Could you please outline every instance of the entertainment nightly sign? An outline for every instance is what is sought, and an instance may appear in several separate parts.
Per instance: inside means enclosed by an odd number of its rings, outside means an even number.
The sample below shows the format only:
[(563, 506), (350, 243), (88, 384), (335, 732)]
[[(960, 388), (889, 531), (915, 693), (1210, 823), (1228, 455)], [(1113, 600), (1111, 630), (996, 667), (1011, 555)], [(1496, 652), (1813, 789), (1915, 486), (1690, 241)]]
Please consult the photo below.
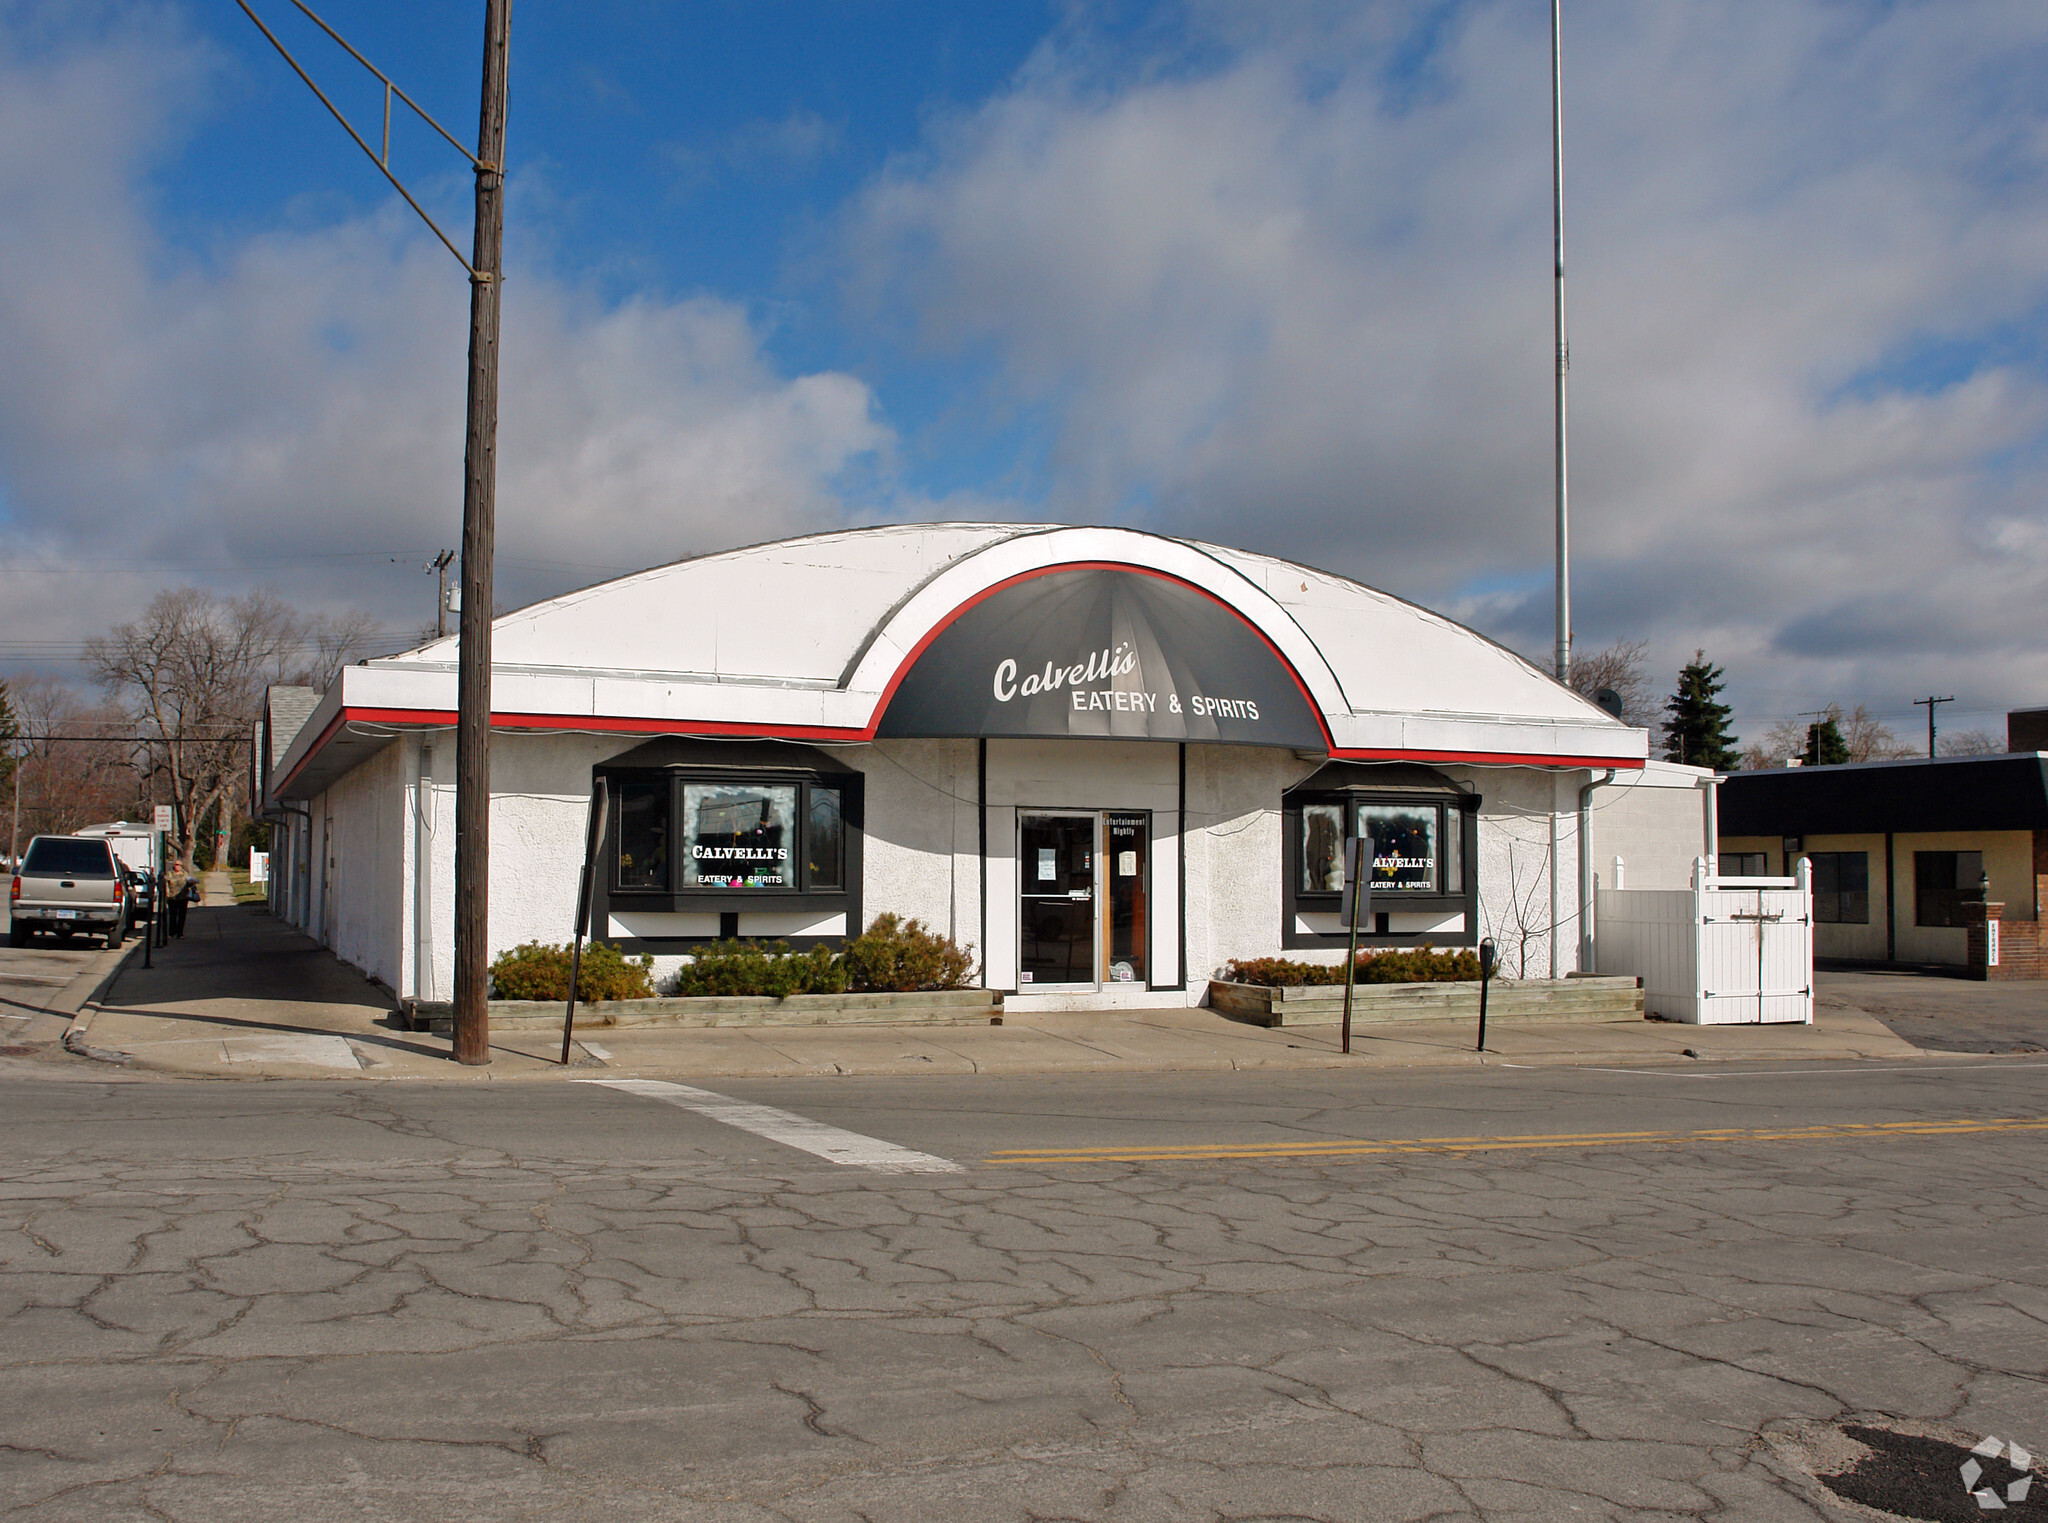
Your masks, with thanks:
[(1324, 737), (1311, 706), (1291, 672), (1259, 633), (1224, 605), (1180, 582), (1127, 570), (1089, 568), (1049, 572), (1005, 586), (963, 612), (930, 643), (897, 688), (876, 733), (883, 738), (983, 736), (1121, 738), (1323, 748)]

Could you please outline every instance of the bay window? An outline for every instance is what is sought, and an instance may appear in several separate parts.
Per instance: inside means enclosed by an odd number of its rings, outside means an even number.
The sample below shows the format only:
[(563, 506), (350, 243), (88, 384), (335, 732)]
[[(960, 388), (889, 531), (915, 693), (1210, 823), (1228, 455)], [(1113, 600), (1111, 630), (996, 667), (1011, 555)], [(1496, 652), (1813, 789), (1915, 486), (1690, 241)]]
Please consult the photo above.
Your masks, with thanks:
[(1378, 790), (1365, 786), (1319, 788), (1318, 783), (1373, 776), (1371, 768), (1334, 763), (1283, 798), (1285, 873), (1282, 945), (1293, 948), (1341, 944), (1349, 930), (1337, 923), (1344, 883), (1344, 841), (1354, 835), (1373, 839), (1372, 918), (1361, 925), (1361, 944), (1402, 945), (1427, 940), (1439, 946), (1476, 944), (1476, 905), (1468, 887), (1473, 878), (1471, 817), (1478, 801), (1430, 769), (1403, 766), (1399, 772), (1435, 778), (1438, 786)]
[[(706, 744), (675, 739), (651, 743), (596, 769), (608, 782), (614, 806), (599, 879), (603, 917), (623, 913), (642, 925), (670, 928), (638, 932), (638, 946), (650, 950), (725, 937), (762, 935), (801, 946), (857, 933), (861, 778), (812, 748)], [(781, 765), (717, 766), (704, 763), (730, 755), (735, 762), (754, 762), (758, 753)], [(809, 932), (805, 926), (852, 926), (849, 932)], [(752, 931), (747, 924), (790, 928)]]

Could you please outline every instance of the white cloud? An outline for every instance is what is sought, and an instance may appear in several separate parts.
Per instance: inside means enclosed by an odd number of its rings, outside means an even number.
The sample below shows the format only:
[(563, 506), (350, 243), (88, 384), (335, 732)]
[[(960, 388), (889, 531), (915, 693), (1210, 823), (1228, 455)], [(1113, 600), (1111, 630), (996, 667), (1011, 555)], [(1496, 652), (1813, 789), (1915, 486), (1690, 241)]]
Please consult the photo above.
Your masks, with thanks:
[[(254, 235), (198, 259), (159, 240), (144, 182), (150, 146), (173, 142), (209, 82), (216, 60), (171, 21), (144, 16), (111, 35), (56, 51), (0, 43), (0, 391), (0, 503), (8, 513), (0, 561), (200, 567), (183, 575), (216, 587), (270, 581), (310, 603), (367, 604), (394, 628), (413, 628), (432, 611), (428, 578), (366, 563), (365, 550), (426, 550), (460, 542), (467, 288), (462, 271), (401, 206), (374, 216)], [(603, 566), (648, 564), (699, 550), (840, 523), (835, 479), (887, 455), (893, 440), (865, 383), (843, 372), (782, 376), (764, 354), (764, 335), (741, 307), (711, 298), (605, 304), (572, 284), (515, 266), (505, 288), (499, 491), (500, 600), (516, 601), (593, 579)], [(75, 640), (132, 611), (166, 576), (5, 578), (12, 627)]]
[[(2048, 136), (2035, 86), (2048, 59), (2048, 10), (1999, 0), (1887, 5), (1597, 2), (1567, 6), (1567, 179), (1572, 297), (1575, 582), (1581, 639), (1648, 634), (1671, 669), (1700, 642), (1726, 663), (1753, 715), (1789, 712), (1835, 697), (1900, 706), (1927, 681), (1995, 703), (2048, 701), (2042, 524)], [(1080, 27), (1047, 44), (1008, 92), (932, 128), (926, 145), (873, 183), (848, 224), (856, 290), (910, 319), (927, 346), (989, 361), (1001, 402), (1034, 405), (1051, 421), (1054, 516), (1125, 518), (1300, 556), (1489, 621), (1532, 651), (1547, 648), (1551, 475), (1548, 9), (1494, 2), (1428, 10), (1429, 37), (1409, 5), (1202, 10), (1181, 52), (1139, 55)]]

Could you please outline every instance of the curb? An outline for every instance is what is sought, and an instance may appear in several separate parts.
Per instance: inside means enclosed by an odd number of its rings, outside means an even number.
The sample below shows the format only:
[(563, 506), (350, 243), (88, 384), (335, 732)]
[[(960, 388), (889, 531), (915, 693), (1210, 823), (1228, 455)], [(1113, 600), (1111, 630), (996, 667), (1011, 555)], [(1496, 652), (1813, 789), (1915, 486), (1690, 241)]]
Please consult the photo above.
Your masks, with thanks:
[[(121, 1051), (91, 1046), (87, 1039), (92, 1022), (99, 1012), (100, 1002), (145, 943), (138, 937), (95, 982), (71, 1012), (72, 1019), (61, 1040), (63, 1048), (74, 1055), (96, 1061), (124, 1065), (132, 1061), (131, 1055)], [(59, 993), (57, 1005), (61, 1006), (78, 980)]]

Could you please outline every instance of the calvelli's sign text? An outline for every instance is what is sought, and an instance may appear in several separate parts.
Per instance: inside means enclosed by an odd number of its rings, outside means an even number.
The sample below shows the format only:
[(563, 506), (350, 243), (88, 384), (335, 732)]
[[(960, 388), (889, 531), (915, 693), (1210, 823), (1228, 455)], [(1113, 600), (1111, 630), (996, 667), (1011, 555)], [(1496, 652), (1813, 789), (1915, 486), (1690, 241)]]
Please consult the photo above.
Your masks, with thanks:
[(930, 643), (895, 692), (877, 733), (883, 736), (1058, 736), (1206, 741), (1312, 748), (1323, 745), (1323, 733), (1296, 679), (1266, 641), (1232, 610), (1182, 582), (1134, 571), (1090, 568), (1044, 573), (1006, 587), (962, 613)]

